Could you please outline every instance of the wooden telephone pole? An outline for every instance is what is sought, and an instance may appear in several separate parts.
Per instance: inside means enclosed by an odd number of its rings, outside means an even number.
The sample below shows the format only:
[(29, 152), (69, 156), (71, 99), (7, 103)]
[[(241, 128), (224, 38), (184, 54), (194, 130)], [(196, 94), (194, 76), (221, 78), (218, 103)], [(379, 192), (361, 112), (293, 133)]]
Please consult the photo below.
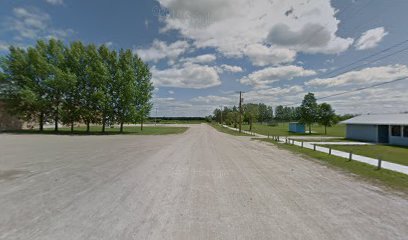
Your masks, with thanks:
[(239, 131), (241, 134), (242, 128), (242, 91), (238, 92), (240, 93), (239, 104)]

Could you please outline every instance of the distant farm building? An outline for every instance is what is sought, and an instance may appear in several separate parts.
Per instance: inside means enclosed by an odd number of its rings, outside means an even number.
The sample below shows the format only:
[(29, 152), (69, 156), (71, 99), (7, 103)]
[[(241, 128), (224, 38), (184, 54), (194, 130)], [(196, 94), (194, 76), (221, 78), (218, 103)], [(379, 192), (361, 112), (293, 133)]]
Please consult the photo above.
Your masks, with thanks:
[(296, 122), (293, 122), (289, 123), (289, 132), (296, 133), (305, 133), (305, 124), (300, 123)]
[(5, 103), (4, 102), (0, 100), (0, 131), (11, 130), (18, 130), (23, 128), (23, 122), (21, 121), (16, 117), (11, 115), (7, 112)]
[(386, 115), (366, 115), (358, 116), (348, 120), (341, 122), (346, 125), (346, 138), (348, 139), (364, 141), (387, 144), (408, 146), (408, 114), (388, 114)]

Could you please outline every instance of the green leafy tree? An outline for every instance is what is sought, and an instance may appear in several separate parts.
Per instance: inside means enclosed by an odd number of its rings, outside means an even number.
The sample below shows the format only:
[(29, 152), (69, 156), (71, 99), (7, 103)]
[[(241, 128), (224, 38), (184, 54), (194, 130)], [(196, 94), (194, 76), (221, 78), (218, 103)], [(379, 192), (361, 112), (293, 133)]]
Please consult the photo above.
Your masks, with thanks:
[(258, 105), (256, 104), (248, 103), (250, 104), (244, 104), (243, 108), (244, 110), (244, 120), (247, 121), (250, 126), (250, 129), (248, 130), (252, 131), (253, 127), (253, 123), (258, 119), (259, 113)]
[(2, 62), (3, 75), (2, 94), (7, 103), (8, 111), (27, 121), (33, 121), (38, 120), (40, 132), (43, 128), (49, 108), (46, 99), (46, 87), (45, 82), (48, 76), (48, 66), (45, 59), (39, 53), (35, 48), (29, 48), (27, 51), (16, 47), (10, 47), (10, 52), (6, 58)]
[(136, 87), (136, 78), (134, 70), (133, 60), (133, 56), (131, 50), (120, 50), (119, 54), (118, 69), (119, 71), (116, 83), (115, 84), (115, 92), (118, 94), (117, 99), (116, 114), (117, 112), (117, 120), (120, 125), (120, 132), (123, 132), (123, 124), (126, 122), (133, 122), (137, 116), (136, 109), (134, 106), (135, 102), (135, 96), (137, 96)]
[(319, 110), (317, 102), (315, 97), (313, 93), (308, 93), (304, 98), (300, 107), (300, 122), (308, 125), (309, 129), (309, 134), (311, 134), (311, 125), (318, 120), (319, 112)]
[(86, 61), (85, 50), (85, 46), (80, 42), (73, 42), (67, 50), (66, 53), (66, 66), (67, 70), (70, 74), (70, 79), (69, 84), (64, 94), (65, 98), (62, 107), (62, 120), (63, 124), (69, 124), (71, 128), (71, 132), (73, 132), (75, 122), (81, 121), (82, 117), (82, 105), (83, 103), (82, 94), (84, 94), (84, 83), (86, 75), (85, 68), (84, 68)]
[(285, 120), (285, 116), (284, 107), (280, 105), (276, 107), (275, 110), (275, 119), (278, 121), (283, 121)]
[(330, 127), (337, 123), (336, 122), (337, 117), (334, 110), (332, 109), (331, 105), (326, 103), (323, 103), (319, 105), (319, 110), (318, 123), (324, 126), (325, 128), (325, 134), (327, 134), (327, 127)]
[(143, 132), (143, 127), (144, 121), (150, 114), (151, 108), (152, 110), (153, 105), (150, 101), (152, 97), (154, 88), (151, 81), (152, 75), (149, 68), (147, 64), (142, 61), (137, 55), (133, 56), (134, 73), (136, 76), (136, 87), (135, 98), (137, 114), (140, 119), (141, 129)]

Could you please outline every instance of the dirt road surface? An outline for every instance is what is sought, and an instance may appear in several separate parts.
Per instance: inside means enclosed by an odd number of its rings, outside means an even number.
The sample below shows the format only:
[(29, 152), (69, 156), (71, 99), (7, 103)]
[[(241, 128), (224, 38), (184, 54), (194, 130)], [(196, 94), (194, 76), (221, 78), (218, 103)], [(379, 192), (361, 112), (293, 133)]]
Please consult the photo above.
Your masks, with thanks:
[(253, 141), (246, 137), (235, 137), (218, 132), (209, 126), (204, 124), (191, 127), (185, 134), (170, 136), (92, 136), (0, 135), (0, 239), (60, 240), (91, 239), (310, 239), (408, 239), (408, 200), (370, 185), (353, 177), (267, 144)]

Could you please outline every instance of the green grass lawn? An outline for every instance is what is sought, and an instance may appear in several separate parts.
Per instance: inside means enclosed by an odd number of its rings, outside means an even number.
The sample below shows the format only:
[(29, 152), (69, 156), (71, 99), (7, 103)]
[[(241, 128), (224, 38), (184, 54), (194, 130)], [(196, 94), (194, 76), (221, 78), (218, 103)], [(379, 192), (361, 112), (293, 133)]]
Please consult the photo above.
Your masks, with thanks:
[(189, 128), (185, 127), (168, 127), (156, 126), (158, 127), (147, 126), (143, 128), (143, 131), (141, 131), (139, 126), (131, 127), (124, 127), (124, 132), (120, 133), (119, 127), (112, 128), (108, 127), (105, 129), (105, 133), (101, 133), (102, 126), (91, 126), (90, 133), (86, 133), (86, 127), (76, 127), (73, 133), (71, 133), (70, 128), (60, 128), (58, 132), (55, 132), (54, 129), (44, 129), (43, 133), (38, 130), (28, 130), (8, 131), (5, 133), (28, 134), (42, 134), (77, 135), (116, 135), (121, 134), (144, 135), (160, 135), (175, 134), (179, 134), (184, 132)]
[(217, 123), (207, 123), (211, 126), (220, 132), (226, 133), (231, 135), (238, 136), (251, 136), (249, 135), (244, 133), (240, 133), (237, 131), (236, 131), (226, 128), (222, 126)]
[(320, 162), (336, 168), (350, 172), (357, 175), (362, 178), (378, 184), (392, 188), (403, 192), (408, 195), (408, 175), (384, 169), (376, 170), (376, 167), (363, 163), (355, 161), (347, 161), (346, 159), (323, 153), (300, 147), (287, 144), (279, 144), (270, 139), (257, 139), (259, 140), (269, 142), (275, 144), (279, 148), (288, 150), (302, 155), (310, 158), (319, 160)]
[[(345, 146), (341, 145), (330, 145), (331, 148), (347, 152), (352, 152), (359, 155), (375, 158), (377, 159), (379, 156), (383, 160), (391, 162), (408, 166), (408, 147), (384, 145), (379, 145), (349, 145)], [(330, 147), (328, 146), (321, 145), (325, 147)]]
[[(310, 136), (317, 135), (324, 135), (324, 126), (314, 125), (312, 127), (312, 132), (316, 132), (317, 133), (307, 134), (303, 133), (303, 134), (296, 133), (292, 133), (288, 131), (289, 127), (289, 123), (280, 123), (276, 126), (272, 126), (264, 125), (258, 123), (253, 125), (253, 127), (252, 131), (260, 134), (267, 135), (276, 136), (289, 136), (312, 135)], [(345, 138), (345, 125), (335, 125), (335, 126), (327, 128), (327, 136), (341, 137)], [(243, 125), (243, 129), (245, 130), (249, 130), (249, 125)]]

